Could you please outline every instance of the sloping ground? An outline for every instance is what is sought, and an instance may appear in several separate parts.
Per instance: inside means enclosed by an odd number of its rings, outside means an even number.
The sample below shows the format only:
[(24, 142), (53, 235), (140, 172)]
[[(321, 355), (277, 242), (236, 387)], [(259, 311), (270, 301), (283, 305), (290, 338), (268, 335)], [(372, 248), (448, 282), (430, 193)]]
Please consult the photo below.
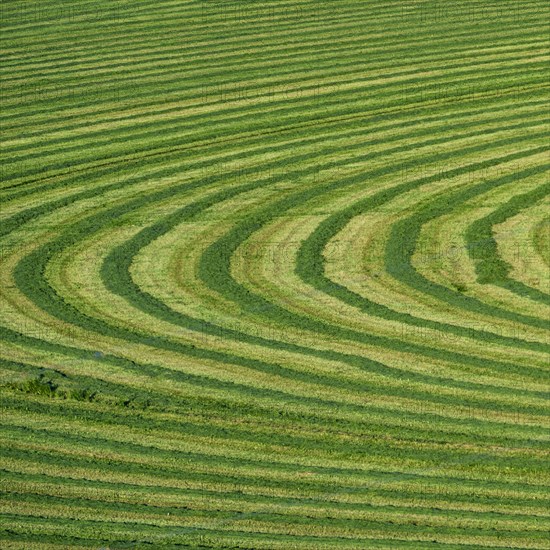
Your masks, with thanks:
[(1, 548), (144, 548), (383, 549), (550, 548), (549, 388), (550, 248), (548, 219), (550, 6), (544, 1), (440, 1), (114, 2), (3, 2), (2, 7), (2, 181), (0, 193)]

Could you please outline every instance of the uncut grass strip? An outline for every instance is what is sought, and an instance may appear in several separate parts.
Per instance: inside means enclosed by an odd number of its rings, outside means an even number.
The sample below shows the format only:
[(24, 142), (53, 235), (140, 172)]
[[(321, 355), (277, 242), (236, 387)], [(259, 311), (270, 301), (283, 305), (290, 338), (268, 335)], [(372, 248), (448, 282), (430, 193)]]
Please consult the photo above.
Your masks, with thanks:
[[(170, 393), (168, 385), (164, 392), (155, 391), (149, 388), (131, 387), (123, 383), (116, 383), (93, 376), (73, 374), (65, 374), (63, 370), (52, 368), (12, 362), (7, 365), (5, 359), (1, 361), (2, 368), (10, 370), (14, 375), (15, 380), (20, 380), (22, 376), (29, 375), (20, 382), (14, 381), (1, 385), (0, 389), (10, 391), (16, 395), (30, 391), (27, 384), (35, 382), (49, 387), (51, 399), (72, 400), (96, 401), (106, 406), (143, 408), (155, 410), (177, 410), (188, 413), (189, 409), (188, 399), (175, 397)], [(4, 395), (0, 393), (3, 406), (8, 405)]]
[[(480, 468), (480, 471), (483, 471), (483, 468)], [(496, 475), (496, 472), (494, 472), (492, 473)], [(208, 428), (211, 429), (211, 427)], [(467, 466), (470, 467), (470, 465)]]
[[(467, 230), (466, 239), (468, 254), (476, 263), (476, 272), (478, 276), (478, 281), (483, 284), (496, 284), (522, 296), (550, 305), (550, 296), (546, 293), (509, 278), (510, 267), (498, 256), (497, 244), (494, 238), (493, 226), (500, 223), (542, 200), (550, 194), (550, 184), (545, 184), (530, 192), (514, 196), (504, 205), (483, 218), (475, 221)], [(484, 246), (479, 246), (481, 241)]]

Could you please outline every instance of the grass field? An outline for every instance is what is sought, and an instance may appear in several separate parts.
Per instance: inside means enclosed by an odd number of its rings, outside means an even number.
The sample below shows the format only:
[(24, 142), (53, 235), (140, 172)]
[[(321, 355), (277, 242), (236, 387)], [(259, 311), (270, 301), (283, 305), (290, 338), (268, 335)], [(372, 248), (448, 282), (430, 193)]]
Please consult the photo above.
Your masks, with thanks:
[(549, 371), (550, 329), (550, 97), (550, 5), (542, 0), (425, 0), (131, 1), (2, 0), (0, 246), (0, 549), (234, 548), (249, 549), (550, 549)]

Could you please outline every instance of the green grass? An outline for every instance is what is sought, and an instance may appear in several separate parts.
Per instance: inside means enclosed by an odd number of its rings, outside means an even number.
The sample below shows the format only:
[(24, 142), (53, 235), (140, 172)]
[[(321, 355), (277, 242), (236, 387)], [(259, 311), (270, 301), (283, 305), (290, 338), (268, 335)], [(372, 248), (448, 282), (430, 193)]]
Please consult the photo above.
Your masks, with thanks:
[(548, 219), (543, 210), (548, 194), (549, 7), (543, 2), (467, 0), (447, 5), (437, 1), (163, 2), (50, 1), (37, 3), (2, 2), (0, 244), (0, 438), (0, 547), (5, 548), (232, 548), (297, 549), (550, 548), (548, 412), (549, 295)]

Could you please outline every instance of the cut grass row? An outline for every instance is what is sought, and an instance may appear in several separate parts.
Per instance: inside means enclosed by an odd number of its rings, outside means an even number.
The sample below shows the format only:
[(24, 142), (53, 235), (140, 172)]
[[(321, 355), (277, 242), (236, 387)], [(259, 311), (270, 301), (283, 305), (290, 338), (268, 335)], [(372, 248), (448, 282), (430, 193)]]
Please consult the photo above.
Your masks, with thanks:
[[(123, 7), (112, 20), (113, 6), (100, 1), (71, 5), (55, 0), (29, 21), (20, 2), (3, 8), (2, 123), (6, 133), (0, 219), (0, 405), (2, 409), (0, 545), (7, 548), (167, 547), (258, 548), (548, 548), (548, 349), (547, 295), (519, 273), (501, 239), (502, 229), (519, 222), (527, 226), (534, 251), (529, 268), (544, 274), (547, 233), (540, 211), (547, 195), (548, 85), (547, 5), (537, 0), (511, 11), (490, 2), (460, 3), (462, 9), (496, 10), (492, 17), (442, 16), (439, 2), (406, 5), (384, 1), (250, 3), (250, 11), (234, 14), (226, 3), (206, 6), (174, 0)], [(447, 243), (442, 225), (462, 228), (456, 239), (471, 253), (463, 267), (475, 280), (467, 293), (453, 285), (460, 277), (417, 262), (421, 248)], [(350, 271), (355, 266), (384, 273), (373, 286), (356, 281)], [(342, 238), (350, 241), (335, 257), (330, 250)], [(294, 243), (284, 252), (271, 246), (277, 240)]]

